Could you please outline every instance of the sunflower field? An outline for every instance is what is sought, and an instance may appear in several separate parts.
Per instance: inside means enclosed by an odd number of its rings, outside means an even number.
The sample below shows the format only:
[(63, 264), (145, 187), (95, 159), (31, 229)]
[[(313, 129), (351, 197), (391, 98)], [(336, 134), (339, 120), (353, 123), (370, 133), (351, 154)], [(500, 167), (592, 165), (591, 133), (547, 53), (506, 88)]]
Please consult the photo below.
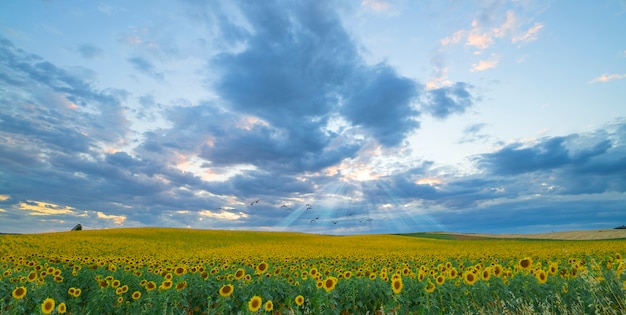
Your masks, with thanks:
[(195, 230), (155, 228), (131, 228), (106, 230), (20, 235), (0, 235), (0, 314), (538, 314), (626, 314), (626, 261), (623, 257), (626, 240), (570, 241), (481, 239), (466, 240), (437, 239), (404, 235), (376, 235), (330, 236), (295, 233)]

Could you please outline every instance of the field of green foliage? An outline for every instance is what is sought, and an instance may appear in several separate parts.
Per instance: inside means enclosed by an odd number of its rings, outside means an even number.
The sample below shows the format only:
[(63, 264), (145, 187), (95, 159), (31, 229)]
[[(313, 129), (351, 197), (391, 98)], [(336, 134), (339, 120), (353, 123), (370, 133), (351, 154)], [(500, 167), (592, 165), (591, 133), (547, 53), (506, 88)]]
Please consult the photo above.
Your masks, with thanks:
[(22, 235), (0, 235), (0, 314), (341, 314), (591, 314), (626, 314), (626, 302), (626, 240), (580, 241), (558, 241), (478, 239), (460, 240), (413, 236), (383, 235), (329, 236), (293, 233), (137, 228)]

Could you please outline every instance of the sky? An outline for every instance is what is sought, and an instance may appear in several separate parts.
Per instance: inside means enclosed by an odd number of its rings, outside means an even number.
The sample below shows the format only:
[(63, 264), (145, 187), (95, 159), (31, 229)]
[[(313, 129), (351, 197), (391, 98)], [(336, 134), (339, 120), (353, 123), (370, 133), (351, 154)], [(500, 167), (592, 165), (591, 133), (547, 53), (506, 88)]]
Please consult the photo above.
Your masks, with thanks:
[(347, 1), (204, 1), (200, 0), (158, 1), (7, 1), (0, 2), (0, 233), (31, 233), (67, 231), (79, 222), (85, 229), (148, 227), (306, 232), (336, 235), (436, 231), (475, 233), (538, 233), (554, 231), (613, 228), (626, 222), (626, 0), (572, 1), (494, 0), (458, 1), (359, 0)]

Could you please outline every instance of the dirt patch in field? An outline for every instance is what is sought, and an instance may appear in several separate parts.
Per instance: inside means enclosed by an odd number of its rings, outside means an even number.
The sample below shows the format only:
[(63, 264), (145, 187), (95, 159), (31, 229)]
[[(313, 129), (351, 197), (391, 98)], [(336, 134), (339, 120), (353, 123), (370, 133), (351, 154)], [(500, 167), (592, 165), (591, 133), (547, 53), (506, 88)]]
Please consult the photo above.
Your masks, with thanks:
[(538, 239), (572, 240), (591, 240), (614, 239), (626, 239), (626, 229), (604, 229), (600, 230), (588, 230), (572, 231), (558, 232), (534, 234), (474, 234), (450, 233), (458, 239), (483, 238), (515, 238)]

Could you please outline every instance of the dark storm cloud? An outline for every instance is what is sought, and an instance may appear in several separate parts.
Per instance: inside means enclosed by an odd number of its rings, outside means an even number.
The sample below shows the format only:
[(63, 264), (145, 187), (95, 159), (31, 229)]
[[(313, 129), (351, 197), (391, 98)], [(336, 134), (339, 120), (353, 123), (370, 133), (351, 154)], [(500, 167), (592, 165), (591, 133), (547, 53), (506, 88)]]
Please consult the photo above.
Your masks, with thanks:
[(163, 72), (158, 72), (155, 67), (151, 62), (144, 58), (140, 57), (132, 57), (127, 59), (136, 70), (144, 74), (157, 80), (163, 80), (164, 76)]

